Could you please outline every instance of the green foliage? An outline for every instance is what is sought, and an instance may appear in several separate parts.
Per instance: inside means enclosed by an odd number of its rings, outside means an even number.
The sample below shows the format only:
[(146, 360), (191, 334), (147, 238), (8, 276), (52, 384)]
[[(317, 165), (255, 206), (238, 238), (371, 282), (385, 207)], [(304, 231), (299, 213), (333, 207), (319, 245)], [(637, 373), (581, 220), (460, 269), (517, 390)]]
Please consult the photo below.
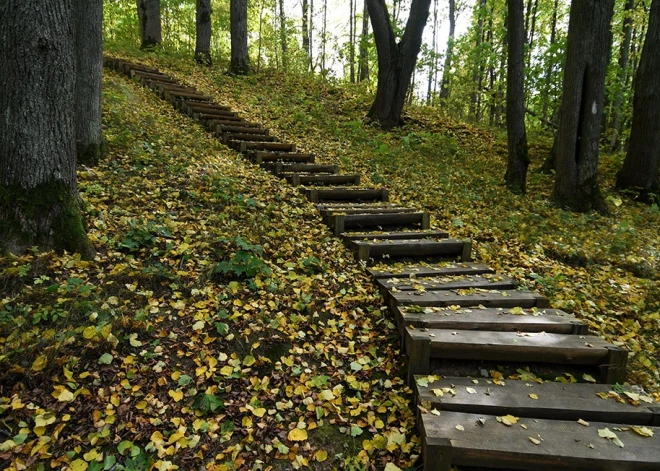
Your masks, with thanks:
[(272, 271), (261, 257), (263, 250), (262, 246), (252, 244), (244, 238), (238, 236), (232, 239), (222, 238), (217, 241), (223, 246), (218, 249), (218, 254), (226, 259), (214, 265), (212, 269), (212, 275), (231, 276), (239, 278), (253, 278), (257, 276), (266, 276), (271, 275)]

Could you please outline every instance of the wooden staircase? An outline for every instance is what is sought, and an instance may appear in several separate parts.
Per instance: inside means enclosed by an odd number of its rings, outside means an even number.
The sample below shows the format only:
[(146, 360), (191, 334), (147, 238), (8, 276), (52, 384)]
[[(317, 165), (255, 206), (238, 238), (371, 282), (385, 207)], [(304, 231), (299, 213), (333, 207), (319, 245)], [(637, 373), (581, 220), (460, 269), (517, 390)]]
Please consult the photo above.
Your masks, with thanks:
[[(447, 232), (432, 229), (429, 213), (389, 203), (388, 189), (360, 186), (359, 175), (340, 175), (338, 166), (317, 163), (314, 154), (297, 152), (294, 144), (280, 142), (260, 124), (249, 121), (195, 89), (184, 86), (158, 70), (107, 56), (103, 65), (132, 77), (196, 120), (253, 163), (296, 186), (315, 205), (335, 236), (341, 237), (375, 279), (393, 315), (408, 359), (408, 380), (415, 393), (424, 470), (449, 471), (452, 465), (515, 469), (660, 470), (660, 408), (648, 396), (612, 384), (624, 382), (628, 352), (588, 333), (587, 325), (571, 314), (551, 308), (548, 298), (521, 288), (511, 279), (482, 264), (471, 262), (472, 242), (448, 238)], [(507, 380), (494, 376), (446, 377), (436, 374), (438, 364), (479, 365), (474, 371), (484, 371), (490, 365), (522, 364), (540, 365), (560, 375), (564, 368), (585, 373), (583, 377), (599, 384), (546, 382), (537, 379)], [(606, 428), (618, 438), (598, 436)]]

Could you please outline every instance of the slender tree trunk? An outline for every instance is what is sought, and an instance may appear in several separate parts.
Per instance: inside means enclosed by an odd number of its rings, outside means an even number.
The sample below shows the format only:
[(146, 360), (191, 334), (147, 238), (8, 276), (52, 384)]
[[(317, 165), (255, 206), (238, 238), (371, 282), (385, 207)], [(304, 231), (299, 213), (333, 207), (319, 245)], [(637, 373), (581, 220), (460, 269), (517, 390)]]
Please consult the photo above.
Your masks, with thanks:
[(614, 101), (612, 108), (610, 126), (612, 133), (610, 140), (610, 151), (616, 151), (620, 145), (621, 121), (620, 116), (627, 73), (629, 55), (632, 37), (632, 14), (635, 8), (635, 0), (626, 0), (623, 27), (623, 40), (620, 46), (617, 75), (617, 85), (618, 89)]
[(508, 154), (507, 170), (505, 176), (507, 187), (513, 192), (519, 194), (526, 194), (526, 177), (529, 164), (529, 155), (525, 129), (524, 88), (524, 56), (525, 52), (524, 9), (523, 0), (507, 0), (508, 8), (508, 50), (507, 73), (507, 103), (506, 114)]
[(211, 16), (212, 12), (210, 0), (196, 0), (196, 35), (195, 58), (196, 62), (203, 65), (212, 66), (212, 61), (210, 51), (212, 28)]
[(0, 122), (0, 252), (21, 253), (35, 245), (44, 250), (54, 249), (80, 253), (86, 257), (92, 256), (93, 251), (85, 232), (76, 180), (76, 154), (75, 97), (76, 80), (75, 21), (74, 0), (4, 0), (0, 5), (0, 68), (0, 108), (2, 115)]
[(308, 0), (302, 0), (302, 47), (307, 55), (307, 61), (309, 64), (309, 58), (311, 56), (308, 25), (309, 21), (309, 7)]
[(324, 0), (323, 17), (322, 35), (321, 54), (321, 72), (325, 75), (326, 67), (326, 55), (327, 33), (327, 0)]
[(433, 86), (435, 81), (434, 78), (437, 73), (437, 39), (438, 17), (438, 0), (434, 0), (433, 3), (434, 7), (433, 12), (433, 31), (432, 40), (433, 60), (431, 64), (429, 64), (429, 71), (427, 83), (427, 91), (426, 104), (430, 106), (432, 102), (432, 94)]
[(288, 70), (288, 50), (286, 32), (286, 18), (284, 10), (284, 0), (279, 0), (279, 6), (280, 28), (280, 37), (282, 53), (282, 65), (284, 70)]
[(660, 56), (658, 52), (660, 45), (660, 0), (653, 0), (651, 4), (648, 27), (635, 82), (632, 125), (628, 151), (622, 168), (617, 175), (617, 187), (624, 189), (633, 189), (640, 192), (645, 198), (651, 200), (653, 194), (657, 203), (660, 198), (660, 81)]
[(368, 115), (372, 119), (379, 122), (383, 129), (388, 129), (397, 126), (401, 123), (401, 114), (410, 82), (421, 46), (423, 32), (429, 13), (431, 0), (412, 0), (410, 12), (401, 41), (397, 44), (385, 1), (386, 0), (368, 0), (367, 3), (378, 54), (378, 82), (376, 96)]
[(349, 64), (350, 82), (355, 84), (355, 39), (356, 35), (355, 28), (356, 0), (350, 0), (349, 29)]
[(76, 154), (78, 162), (90, 166), (96, 165), (100, 159), (102, 146), (101, 103), (102, 70), (103, 60), (102, 30), (103, 20), (103, 0), (74, 0), (75, 16), (76, 87), (75, 100), (76, 134)]
[(257, 68), (257, 72), (259, 72), (261, 63), (262, 45), (262, 38), (263, 20), (263, 16), (265, 5), (265, 1), (261, 0), (260, 7), (259, 30), (258, 49)]
[(472, 75), (472, 80), (474, 89), (471, 94), (470, 105), (470, 114), (474, 120), (478, 121), (479, 117), (480, 99), (481, 90), (482, 68), (481, 46), (483, 41), (484, 19), (486, 4), (487, 0), (479, 0), (476, 13), (477, 15), (477, 21), (476, 44), (475, 50), (476, 58)]
[(439, 95), (441, 99), (445, 99), (449, 97), (449, 80), (452, 61), (456, 21), (455, 6), (455, 0), (449, 0), (449, 33), (443, 69), (443, 73), (441, 89)]
[(314, 1), (310, 0), (309, 28), (309, 40), (308, 59), (308, 63), (309, 71), (313, 73), (315, 72), (315, 68), (313, 58), (313, 43), (314, 21), (313, 22), (314, 14)]
[(607, 212), (607, 206), (600, 192), (597, 179), (597, 174), (600, 128), (603, 100), (605, 76), (610, 53), (611, 41), (610, 22), (613, 14), (614, 0), (583, 0), (572, 3), (571, 7), (566, 56), (560, 124), (557, 140), (556, 177), (553, 197), (558, 204), (575, 211), (588, 211), (593, 209), (603, 212)]
[[(553, 70), (554, 67), (553, 60), (549, 58), (548, 61), (544, 83), (542, 116), (544, 120), (548, 120), (548, 111), (550, 96), (550, 88)], [(556, 41), (556, 34), (559, 0), (554, 0), (550, 39), (549, 48), (552, 48)]]
[(369, 79), (368, 49), (369, 17), (366, 0), (364, 0), (363, 7), (362, 30), (359, 48), (359, 82), (366, 81)]
[(138, 0), (137, 5), (141, 42), (141, 48), (144, 49), (153, 47), (162, 43), (161, 19), (160, 8), (160, 0)]

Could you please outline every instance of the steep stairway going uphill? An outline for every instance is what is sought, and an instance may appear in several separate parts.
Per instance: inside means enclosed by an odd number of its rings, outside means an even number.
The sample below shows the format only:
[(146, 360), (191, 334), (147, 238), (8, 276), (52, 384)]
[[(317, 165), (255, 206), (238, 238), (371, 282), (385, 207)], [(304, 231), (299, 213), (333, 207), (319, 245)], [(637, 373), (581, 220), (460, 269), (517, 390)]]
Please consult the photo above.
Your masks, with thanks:
[[(547, 298), (518, 286), (515, 281), (481, 264), (471, 262), (471, 241), (451, 239), (446, 231), (431, 229), (430, 213), (390, 203), (388, 189), (360, 187), (360, 176), (340, 174), (338, 166), (319, 163), (313, 154), (297, 152), (294, 144), (281, 142), (260, 124), (247, 121), (228, 107), (213, 103), (210, 97), (154, 69), (115, 58), (105, 57), (105, 65), (138, 80), (215, 134), (223, 143), (243, 154), (246, 159), (297, 187), (315, 205), (330, 229), (348, 246), (373, 277), (394, 317), (408, 361), (408, 382), (415, 392), (424, 469), (446, 471), (453, 465), (516, 469), (660, 470), (660, 410), (648, 396), (612, 384), (624, 382), (628, 352), (588, 333), (587, 325), (573, 315), (551, 308)], [(557, 376), (568, 369), (601, 384), (544, 382), (532, 377), (506, 381), (496, 367), (500, 365), (532, 365)]]

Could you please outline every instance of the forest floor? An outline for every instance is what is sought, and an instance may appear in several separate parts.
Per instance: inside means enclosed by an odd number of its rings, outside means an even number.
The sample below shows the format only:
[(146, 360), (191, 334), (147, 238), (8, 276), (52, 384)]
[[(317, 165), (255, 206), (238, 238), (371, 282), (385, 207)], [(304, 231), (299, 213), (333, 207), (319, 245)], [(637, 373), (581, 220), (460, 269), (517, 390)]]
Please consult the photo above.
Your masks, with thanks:
[[(396, 332), (374, 284), (336, 237), (332, 237), (313, 206), (293, 188), (250, 165), (145, 88), (107, 71), (104, 78), (104, 126), (108, 155), (99, 167), (79, 170), (80, 191), (88, 209), (89, 234), (99, 254), (93, 262), (50, 253), (0, 258), (0, 469), (93, 469), (144, 469), (152, 462), (155, 469), (263, 470), (310, 469), (413, 469), (419, 453), (410, 393), (403, 380), (404, 365)], [(208, 93), (302, 150), (316, 153), (320, 162), (339, 164), (344, 172), (360, 172), (364, 182), (390, 187), (395, 201), (430, 210), (435, 226), (474, 240), (478, 259), (550, 297), (553, 305), (583, 317), (596, 333), (632, 351), (628, 379), (659, 396), (660, 311), (660, 211), (610, 191), (620, 156), (603, 157), (601, 182), (613, 215), (576, 215), (553, 207), (549, 201), (553, 178), (534, 173), (548, 149), (547, 140), (532, 141), (533, 166), (526, 198), (510, 195), (501, 183), (506, 152), (504, 137), (489, 130), (455, 122), (428, 108), (411, 108), (407, 126), (387, 134), (363, 121), (370, 100), (364, 90), (274, 73), (235, 78), (179, 58), (139, 56), (134, 59), (151, 64)], [(582, 380), (565, 375), (559, 381)]]

